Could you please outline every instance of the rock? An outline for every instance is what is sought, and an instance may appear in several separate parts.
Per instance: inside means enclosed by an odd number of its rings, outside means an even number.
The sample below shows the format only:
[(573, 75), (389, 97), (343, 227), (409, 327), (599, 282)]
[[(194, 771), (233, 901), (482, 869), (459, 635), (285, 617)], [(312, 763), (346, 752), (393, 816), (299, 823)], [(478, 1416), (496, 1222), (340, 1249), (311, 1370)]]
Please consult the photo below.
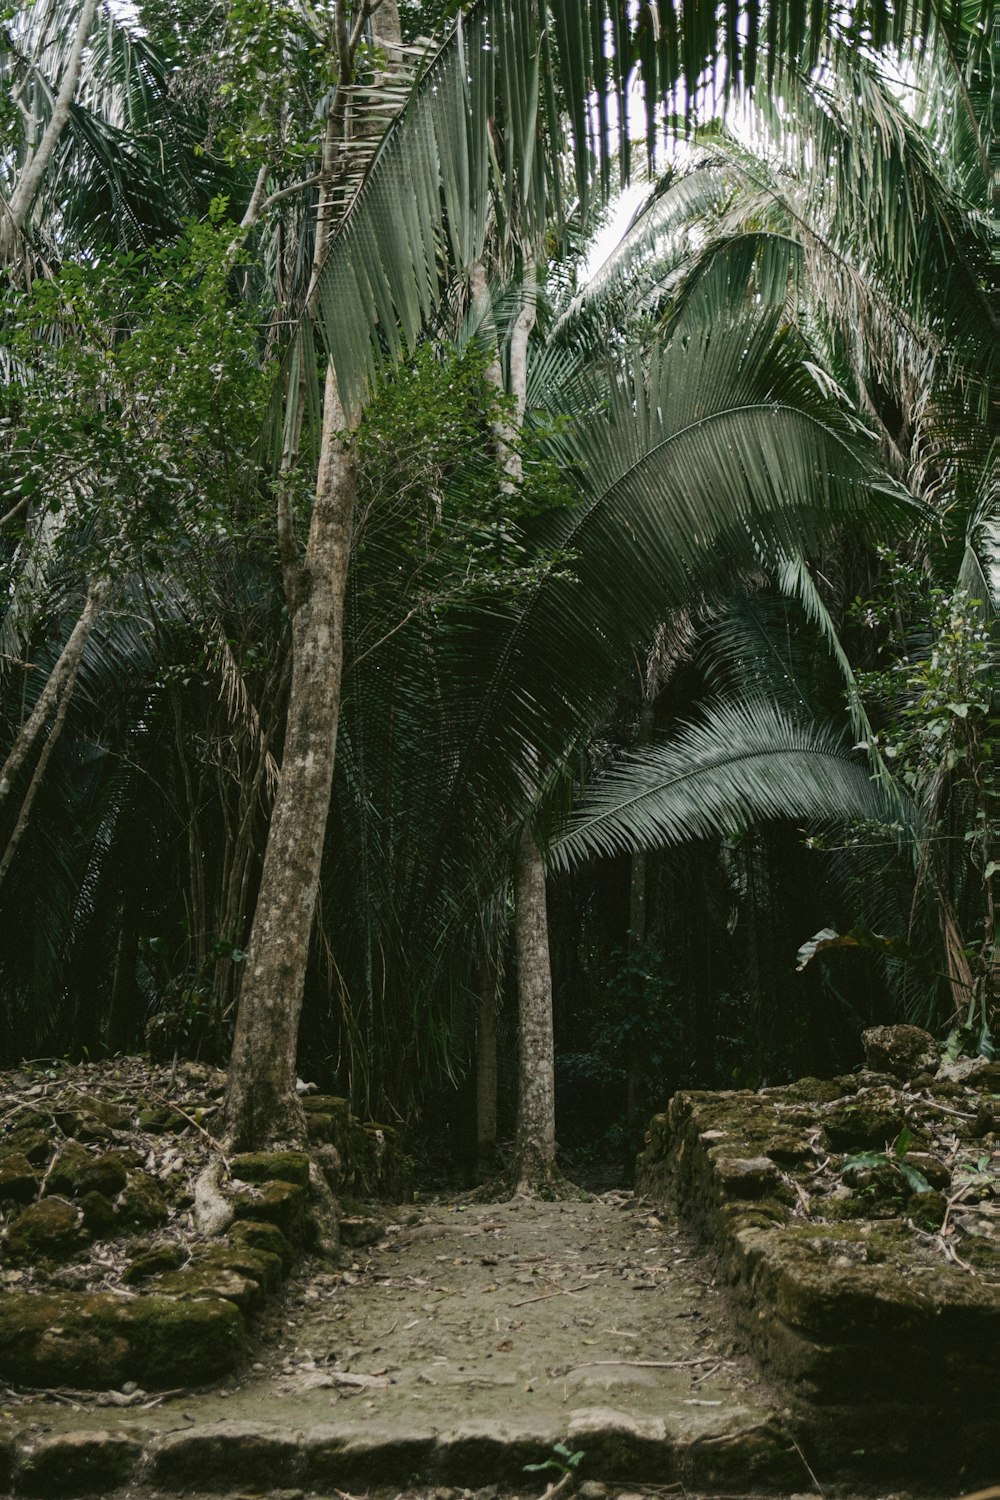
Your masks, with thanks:
[(53, 1197), (31, 1205), (22, 1211), (7, 1229), (4, 1244), (7, 1257), (16, 1264), (33, 1264), (39, 1262), (57, 1262), (73, 1258), (82, 1245), (81, 1215), (77, 1207), (63, 1198)]
[(716, 1181), (724, 1194), (731, 1198), (760, 1198), (773, 1195), (780, 1181), (780, 1175), (776, 1164), (767, 1156), (740, 1158), (725, 1154), (726, 1147), (713, 1147), (708, 1154), (713, 1163)]
[(300, 1452), (296, 1438), (278, 1429), (268, 1429), (251, 1422), (230, 1422), (165, 1434), (153, 1443), (151, 1477), (154, 1483), (169, 1489), (224, 1489), (230, 1492), (235, 1486), (252, 1485), (256, 1492), (287, 1484), (299, 1476)]
[(28, 1203), (34, 1199), (39, 1185), (39, 1178), (27, 1156), (21, 1152), (8, 1152), (0, 1157), (0, 1203)]
[(153, 1246), (135, 1256), (124, 1272), (123, 1279), (126, 1284), (134, 1285), (162, 1272), (176, 1270), (185, 1260), (186, 1252), (183, 1246), (175, 1241)]
[(901, 1132), (904, 1122), (902, 1103), (893, 1091), (885, 1089), (871, 1089), (852, 1099), (838, 1102), (825, 1111), (822, 1117), (823, 1128), (831, 1147), (837, 1151), (881, 1150), (890, 1145)]
[(275, 1252), (239, 1244), (231, 1246), (218, 1245), (196, 1251), (192, 1259), (192, 1267), (200, 1268), (215, 1267), (234, 1272), (257, 1282), (265, 1293), (275, 1290), (280, 1283), (283, 1273), (283, 1265), (280, 1256)]
[(350, 1248), (356, 1248), (375, 1243), (385, 1232), (385, 1224), (376, 1218), (365, 1216), (341, 1217), (339, 1222), (340, 1236), (343, 1245)]
[(951, 1185), (952, 1175), (948, 1167), (936, 1156), (929, 1152), (909, 1151), (905, 1157), (905, 1162), (920, 1171), (931, 1187), (940, 1190), (945, 1190)]
[(111, 1201), (104, 1193), (92, 1191), (86, 1193), (79, 1199), (79, 1203), (84, 1227), (89, 1234), (96, 1238), (104, 1237), (110, 1235), (116, 1226), (117, 1222), (114, 1206)]
[(256, 1311), (263, 1303), (263, 1289), (259, 1282), (234, 1270), (222, 1266), (191, 1263), (182, 1269), (157, 1275), (150, 1280), (148, 1290), (152, 1294), (173, 1298), (193, 1299), (222, 1298), (235, 1304), (242, 1312)]
[(259, 1219), (275, 1224), (288, 1238), (294, 1240), (302, 1236), (307, 1198), (306, 1190), (301, 1185), (280, 1181), (270, 1181), (255, 1191), (235, 1194), (232, 1200), (235, 1217)]
[(232, 1201), (223, 1193), (224, 1167), (222, 1160), (215, 1158), (208, 1163), (196, 1181), (194, 1191), (194, 1216), (196, 1226), (200, 1233), (213, 1236), (224, 1232), (235, 1216)]
[(912, 1194), (907, 1205), (906, 1213), (920, 1229), (930, 1232), (935, 1232), (941, 1228), (947, 1207), (947, 1200), (941, 1192), (932, 1190)]
[(237, 1246), (243, 1246), (273, 1254), (279, 1258), (283, 1274), (287, 1275), (295, 1261), (295, 1252), (291, 1244), (278, 1227), (272, 1223), (250, 1219), (241, 1219), (233, 1223), (228, 1233), (229, 1239)]
[(961, 1057), (953, 1060), (944, 1057), (937, 1070), (936, 1083), (966, 1083), (983, 1075), (990, 1065), (985, 1057)]
[(80, 1172), (78, 1190), (81, 1194), (92, 1191), (101, 1193), (112, 1199), (125, 1188), (128, 1180), (128, 1167), (137, 1167), (136, 1154), (131, 1152), (125, 1153), (109, 1151), (89, 1160)]
[(107, 1494), (128, 1482), (141, 1456), (141, 1445), (136, 1439), (125, 1434), (99, 1430), (45, 1436), (35, 1439), (21, 1455), (15, 1471), (14, 1480), (18, 1494), (42, 1497), (76, 1497), (91, 1494)]
[(71, 1139), (57, 1153), (45, 1178), (45, 1193), (64, 1196), (75, 1196), (81, 1171), (92, 1161), (90, 1155), (80, 1143)]
[(873, 1070), (886, 1072), (902, 1080), (907, 1080), (922, 1072), (935, 1072), (942, 1056), (940, 1046), (929, 1033), (915, 1026), (901, 1024), (871, 1028), (863, 1032), (862, 1036), (867, 1066)]
[(49, 1161), (53, 1151), (53, 1141), (49, 1131), (39, 1126), (28, 1126), (11, 1131), (3, 1140), (4, 1151), (23, 1154), (33, 1166), (39, 1166)]
[(306, 1152), (286, 1151), (278, 1152), (245, 1153), (233, 1157), (230, 1163), (231, 1176), (241, 1181), (258, 1184), (278, 1180), (307, 1187), (309, 1182), (309, 1156)]
[(231, 1300), (209, 1299), (187, 1301), (149, 1295), (137, 1298), (128, 1303), (127, 1327), (129, 1343), (126, 1378), (135, 1378), (144, 1389), (168, 1388), (184, 1384), (201, 1385), (227, 1374), (239, 1364), (245, 1353), (245, 1327), (241, 1314)]
[(152, 1227), (165, 1223), (168, 1217), (167, 1204), (162, 1191), (155, 1179), (139, 1169), (128, 1173), (126, 1184), (116, 1201), (115, 1208), (119, 1222), (125, 1227), (139, 1229)]
[(120, 1389), (125, 1380), (135, 1379), (144, 1390), (203, 1384), (233, 1370), (244, 1353), (244, 1324), (238, 1309), (229, 1301), (218, 1299), (190, 1301), (151, 1295), (127, 1299), (107, 1293), (58, 1293), (8, 1293), (0, 1296), (0, 1378), (31, 1386), (64, 1386), (94, 1390)]

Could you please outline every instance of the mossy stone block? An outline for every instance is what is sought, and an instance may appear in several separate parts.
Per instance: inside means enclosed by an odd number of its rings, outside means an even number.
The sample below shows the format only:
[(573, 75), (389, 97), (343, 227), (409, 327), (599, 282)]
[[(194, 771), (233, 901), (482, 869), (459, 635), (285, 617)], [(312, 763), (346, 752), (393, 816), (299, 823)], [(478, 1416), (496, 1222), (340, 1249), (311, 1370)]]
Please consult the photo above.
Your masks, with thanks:
[[(75, 1108), (60, 1110), (55, 1114), (56, 1123), (63, 1134), (84, 1143), (99, 1143), (111, 1140), (113, 1127), (97, 1114), (88, 1109)], [(121, 1121), (122, 1125), (127, 1122), (127, 1115)]]
[(822, 1117), (823, 1128), (831, 1147), (837, 1151), (881, 1150), (890, 1145), (902, 1129), (904, 1122), (902, 1105), (899, 1097), (888, 1091), (880, 1090), (835, 1104)]
[(257, 1281), (235, 1270), (217, 1265), (192, 1263), (182, 1269), (163, 1273), (151, 1279), (149, 1286), (150, 1293), (159, 1297), (186, 1299), (224, 1299), (247, 1313), (258, 1310), (264, 1299), (263, 1288)]
[(218, 1268), (238, 1274), (256, 1281), (265, 1293), (275, 1290), (280, 1283), (282, 1276), (282, 1262), (278, 1254), (267, 1250), (254, 1249), (246, 1245), (218, 1245), (196, 1252), (191, 1265), (196, 1268)]
[(14, 1482), (17, 1493), (35, 1497), (64, 1497), (68, 1500), (91, 1494), (107, 1494), (128, 1482), (142, 1454), (141, 1442), (127, 1435), (100, 1430), (58, 1434), (41, 1437), (22, 1455), (15, 1471)]
[(39, 1177), (26, 1155), (20, 1152), (9, 1152), (0, 1157), (0, 1202), (25, 1204), (33, 1201), (39, 1185)]
[(127, 1377), (129, 1342), (122, 1318), (128, 1304), (116, 1296), (69, 1293), (10, 1293), (0, 1296), (0, 1377), (30, 1386), (52, 1387), (64, 1385), (101, 1390), (117, 1386)]
[(255, 1493), (290, 1486), (297, 1480), (301, 1461), (299, 1444), (295, 1436), (276, 1428), (265, 1429), (254, 1423), (236, 1421), (203, 1426), (190, 1430), (164, 1434), (153, 1444), (151, 1476), (153, 1482), (170, 1490), (232, 1490), (240, 1485), (252, 1488)]
[(277, 1256), (280, 1262), (283, 1274), (287, 1275), (295, 1262), (295, 1252), (290, 1242), (275, 1224), (261, 1220), (249, 1219), (239, 1219), (229, 1228), (228, 1237), (236, 1246), (244, 1246)]
[(112, 1199), (125, 1188), (128, 1178), (127, 1168), (120, 1156), (114, 1152), (107, 1152), (94, 1157), (88, 1157), (87, 1162), (81, 1165), (77, 1175), (76, 1192), (80, 1195), (90, 1192), (98, 1192)]
[(128, 1303), (128, 1378), (133, 1378), (146, 1389), (202, 1384), (218, 1378), (234, 1369), (245, 1354), (245, 1326), (241, 1313), (233, 1301), (221, 1298), (181, 1299), (150, 1295), (136, 1298)]
[(117, 1223), (114, 1207), (111, 1201), (104, 1193), (92, 1191), (84, 1194), (79, 1201), (83, 1225), (88, 1234), (98, 1238), (111, 1235)]
[(57, 1153), (45, 1180), (45, 1191), (49, 1194), (72, 1197), (76, 1195), (81, 1173), (91, 1161), (90, 1155), (81, 1143), (71, 1139), (64, 1144)]
[(82, 1217), (77, 1207), (63, 1198), (53, 1197), (28, 1205), (9, 1226), (5, 1238), (4, 1245), (7, 1257), (14, 1263), (60, 1262), (73, 1258), (82, 1245), (81, 1221)]
[(757, 1199), (776, 1195), (781, 1181), (777, 1166), (768, 1156), (735, 1157), (727, 1153), (725, 1148), (715, 1147), (709, 1153), (717, 1186), (727, 1199)]
[(309, 1157), (305, 1152), (284, 1151), (239, 1154), (231, 1159), (230, 1166), (233, 1177), (241, 1181), (256, 1184), (279, 1181), (296, 1184), (304, 1188), (309, 1184)]
[(180, 1243), (174, 1242), (153, 1246), (135, 1256), (123, 1274), (123, 1280), (131, 1286), (162, 1272), (176, 1270), (184, 1262), (186, 1251)]
[(17, 1152), (23, 1154), (33, 1166), (39, 1166), (48, 1162), (54, 1152), (54, 1141), (51, 1132), (41, 1126), (24, 1126), (10, 1132), (4, 1139), (4, 1152)]
[(260, 1219), (276, 1225), (286, 1237), (294, 1241), (303, 1234), (307, 1196), (306, 1191), (301, 1185), (280, 1181), (271, 1181), (265, 1183), (253, 1192), (236, 1193), (232, 1200), (236, 1219), (249, 1218)]
[(139, 1169), (128, 1173), (126, 1184), (116, 1201), (116, 1213), (120, 1224), (127, 1228), (140, 1229), (154, 1227), (165, 1223), (168, 1217), (167, 1203), (159, 1184), (148, 1174)]

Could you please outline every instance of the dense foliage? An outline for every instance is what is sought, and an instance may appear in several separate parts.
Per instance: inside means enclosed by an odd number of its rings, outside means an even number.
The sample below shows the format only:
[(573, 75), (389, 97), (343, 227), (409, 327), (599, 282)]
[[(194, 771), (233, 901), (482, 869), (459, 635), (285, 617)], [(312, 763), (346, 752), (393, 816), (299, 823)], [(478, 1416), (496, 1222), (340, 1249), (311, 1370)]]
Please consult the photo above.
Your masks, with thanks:
[[(6, 207), (2, 306), (0, 728), (0, 1012), (9, 1055), (151, 1048), (226, 1057), (282, 754), (292, 638), (274, 510), (304, 546), (309, 533), (325, 350), (347, 407), (363, 400), (337, 764), (303, 1023), (301, 1068), (377, 1112), (425, 1116), (467, 1138), (475, 998), (484, 952), (499, 964), (501, 1108), (511, 1111), (515, 1048), (509, 888), (519, 832), (530, 818), (548, 856), (560, 1116), (577, 1147), (603, 1131), (630, 1147), (643, 1116), (679, 1083), (749, 1084), (854, 1064), (862, 1026), (905, 1016), (988, 1052), (996, 1026), (998, 816), (996, 270), (989, 239), (995, 88), (987, 17), (976, 7), (847, 7), (765, 7), (758, 32), (734, 6), (671, 6), (658, 36), (625, 5), (443, 4), (400, 4), (405, 47), (381, 44), (368, 10), (344, 3), (107, 6), (86, 33), (66, 119), (25, 213), (17, 196), (53, 122), (87, 4), (36, 0), (0, 17), (0, 183)], [(537, 276), (524, 426), (499, 390), (530, 273)], [(644, 170), (643, 200), (599, 267), (593, 237), (618, 187)], [(473, 262), (490, 270), (488, 307), (470, 289)], [(641, 127), (624, 106), (631, 86), (647, 103)], [(316, 262), (316, 217), (332, 238)]]

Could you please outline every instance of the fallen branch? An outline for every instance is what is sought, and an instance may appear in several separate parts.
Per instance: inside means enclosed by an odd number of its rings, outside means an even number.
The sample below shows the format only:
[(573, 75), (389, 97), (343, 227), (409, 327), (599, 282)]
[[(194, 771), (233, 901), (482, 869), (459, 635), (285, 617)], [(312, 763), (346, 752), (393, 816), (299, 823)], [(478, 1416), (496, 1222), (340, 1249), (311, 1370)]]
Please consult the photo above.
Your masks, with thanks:
[(519, 1308), (562, 1295), (574, 1295), (578, 1292), (589, 1289), (589, 1283), (576, 1288), (559, 1288), (525, 1300), (510, 1304), (511, 1309)]
[(605, 1366), (620, 1366), (640, 1368), (650, 1368), (673, 1369), (688, 1368), (716, 1363), (716, 1356), (704, 1358), (697, 1358), (692, 1360), (672, 1361), (660, 1361), (615, 1359), (583, 1362), (573, 1368)]

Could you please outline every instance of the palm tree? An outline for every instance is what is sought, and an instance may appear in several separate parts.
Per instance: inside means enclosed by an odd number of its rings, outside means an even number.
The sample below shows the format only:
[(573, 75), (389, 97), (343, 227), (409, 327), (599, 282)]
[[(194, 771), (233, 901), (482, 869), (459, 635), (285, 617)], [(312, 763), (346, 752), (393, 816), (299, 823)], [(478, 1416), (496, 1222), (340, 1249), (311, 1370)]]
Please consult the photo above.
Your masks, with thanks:
[[(859, 6), (847, 31), (838, 7), (813, 6), (806, 27), (799, 6), (774, 6), (759, 28), (738, 23), (738, 6), (726, 6), (721, 29), (716, 6), (685, 10), (682, 31), (671, 22), (656, 36), (648, 8), (635, 19), (621, 0), (552, 8), (538, 0), (484, 0), (456, 23), (371, 155), (371, 133), (358, 145), (350, 105), (360, 86), (353, 65), (369, 15), (344, 3), (336, 8), (337, 87), (328, 95), (320, 171), (252, 197), (241, 235), (257, 225), (263, 205), (319, 188), (318, 223), (295, 311), (305, 311), (285, 361), (278, 443), (286, 482), (279, 484), (278, 539), (292, 624), (293, 670), (283, 761), (243, 990), (228, 1107), (229, 1134), (247, 1143), (302, 1134), (293, 1091), (296, 1032), (327, 817), (340, 697), (343, 602), (354, 513), (354, 437), (368, 394), (415, 341), (455, 276), (463, 276), (479, 257), (492, 214), (503, 228), (516, 222), (534, 242), (565, 200), (568, 144), (575, 192), (584, 200), (610, 190), (618, 148), (621, 171), (628, 171), (626, 100), (633, 63), (644, 87), (652, 132), (664, 97), (682, 81), (693, 113), (704, 69), (724, 58), (726, 88), (752, 87), (759, 71), (772, 81), (814, 61), (829, 28), (849, 48), (870, 24), (876, 43), (903, 35), (914, 19), (905, 7)], [(544, 752), (551, 732), (515, 693), (515, 761), (503, 781), (511, 806), (523, 805), (524, 751)], [(732, 500), (752, 470), (779, 511), (791, 493), (777, 494), (774, 442), (730, 456), (724, 473)], [(308, 541), (299, 555), (289, 477), (304, 471), (310, 450), (317, 454)], [(316, 435), (310, 419), (317, 334), (323, 362), (323, 429)], [(513, 631), (496, 683), (508, 683), (512, 665), (527, 669), (522, 644), (532, 633)], [(718, 537), (730, 535), (714, 496), (697, 494)], [(683, 539), (674, 539), (675, 578), (696, 565)], [(724, 376), (701, 347), (702, 372), (717, 395)], [(565, 601), (556, 588), (531, 617), (541, 621)], [(262, 193), (275, 166), (266, 158), (256, 173)], [(659, 430), (642, 397), (637, 403), (651, 437)], [(344, 201), (360, 160), (369, 165), (356, 191)], [(806, 418), (800, 431), (820, 444), (821, 421), (811, 433)], [(646, 372), (637, 366), (633, 389), (646, 390)], [(596, 475), (608, 455), (587, 453)], [(688, 441), (700, 462), (703, 452), (693, 429)], [(770, 346), (770, 334), (751, 344), (754, 352)], [(794, 465), (790, 480), (801, 483), (807, 471)], [(607, 490), (629, 488), (619, 473)], [(565, 703), (565, 689), (555, 687), (554, 703)], [(490, 687), (484, 709), (501, 699)], [(794, 427), (790, 406), (780, 419)]]

